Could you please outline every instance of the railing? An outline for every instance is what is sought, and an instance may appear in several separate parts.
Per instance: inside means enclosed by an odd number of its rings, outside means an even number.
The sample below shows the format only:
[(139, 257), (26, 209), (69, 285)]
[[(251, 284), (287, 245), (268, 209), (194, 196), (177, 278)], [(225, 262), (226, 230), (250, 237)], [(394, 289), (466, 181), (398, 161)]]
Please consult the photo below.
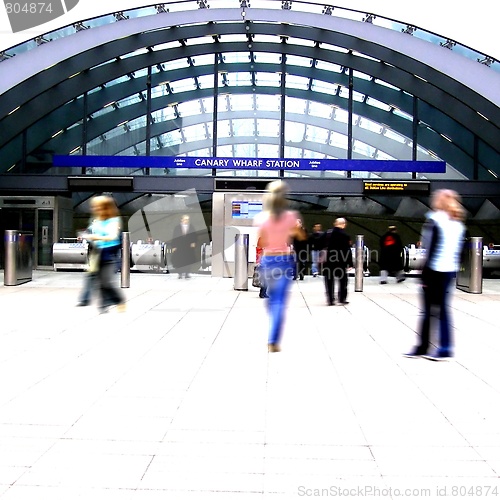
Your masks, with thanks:
[(290, 0), (175, 0), (167, 2), (116, 12), (77, 22), (44, 34), (0, 52), (0, 62), (21, 53), (26, 52), (40, 45), (56, 39), (72, 35), (82, 30), (89, 29), (127, 19), (143, 17), (163, 13), (202, 9), (234, 8), (249, 9), (253, 8), (278, 10), (279, 9), (328, 15), (364, 22), (405, 33), (409, 35), (449, 49), (467, 58), (488, 66), (494, 70), (500, 73), (500, 61), (484, 53), (456, 41), (413, 25), (409, 25), (393, 19), (358, 10), (341, 7), (318, 1)]

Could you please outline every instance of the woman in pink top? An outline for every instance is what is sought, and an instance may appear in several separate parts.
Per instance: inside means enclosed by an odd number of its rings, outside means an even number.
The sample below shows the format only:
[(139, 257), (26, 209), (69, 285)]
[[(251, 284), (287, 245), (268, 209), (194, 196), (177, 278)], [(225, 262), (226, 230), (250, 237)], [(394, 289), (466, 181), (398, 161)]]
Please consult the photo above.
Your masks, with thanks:
[(285, 182), (278, 180), (270, 183), (267, 187), (267, 192), (264, 203), (266, 211), (265, 215), (257, 222), (259, 229), (258, 237), (264, 250), (261, 262), (267, 286), (268, 302), (268, 309), (270, 317), (270, 327), (268, 343), (268, 352), (279, 352), (287, 298), (290, 284), (293, 277), (295, 262), (290, 247), (293, 238), (303, 239), (304, 235), (300, 225), (300, 217), (298, 212), (288, 209), (288, 201), (286, 197), (288, 190)]

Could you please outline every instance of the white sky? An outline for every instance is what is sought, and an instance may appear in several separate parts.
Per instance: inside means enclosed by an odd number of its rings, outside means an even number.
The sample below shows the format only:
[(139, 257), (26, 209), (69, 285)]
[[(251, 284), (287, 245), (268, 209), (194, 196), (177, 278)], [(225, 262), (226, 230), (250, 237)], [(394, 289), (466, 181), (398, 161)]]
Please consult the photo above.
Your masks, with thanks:
[[(455, 40), (500, 60), (500, 40), (498, 24), (500, 17), (500, 0), (476, 0), (472, 2), (459, 2), (455, 0), (413, 0), (407, 1), (397, 0), (330, 0), (328, 3), (348, 8), (370, 12), (420, 27)], [(0, 1), (0, 50), (4, 50), (25, 40), (80, 20), (131, 8), (153, 4), (153, 0), (106, 0), (101, 2), (94, 0), (79, 0), (79, 4), (69, 12), (55, 20), (34, 29), (16, 34), (12, 34), (5, 8)], [(231, 0), (227, 6), (234, 6), (237, 1)], [(20, 0), (8, 0), (14, 2)], [(51, 0), (45, 0), (46, 4)]]

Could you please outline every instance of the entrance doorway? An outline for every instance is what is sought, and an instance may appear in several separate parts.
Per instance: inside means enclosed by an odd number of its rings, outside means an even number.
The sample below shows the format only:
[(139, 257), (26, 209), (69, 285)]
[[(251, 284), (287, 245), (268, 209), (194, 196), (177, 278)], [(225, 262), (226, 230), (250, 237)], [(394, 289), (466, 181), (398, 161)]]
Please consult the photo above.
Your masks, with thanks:
[[(18, 230), (24, 232), (29, 232), (33, 234), (33, 264), (34, 268), (52, 268), (52, 244), (54, 236), (53, 209), (18, 208), (4, 208), (0, 209), (0, 232), (3, 241), (5, 230)], [(4, 245), (0, 245), (0, 265), (3, 270), (4, 266), (5, 258), (4, 251), (5, 253)]]

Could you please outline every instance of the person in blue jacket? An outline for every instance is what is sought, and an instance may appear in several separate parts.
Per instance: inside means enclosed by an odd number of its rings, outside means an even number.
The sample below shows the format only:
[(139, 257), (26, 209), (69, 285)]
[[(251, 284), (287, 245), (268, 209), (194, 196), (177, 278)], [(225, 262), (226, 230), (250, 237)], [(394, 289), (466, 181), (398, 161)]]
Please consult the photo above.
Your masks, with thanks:
[(102, 313), (106, 312), (110, 306), (118, 306), (119, 311), (125, 310), (125, 300), (120, 288), (117, 285), (116, 273), (121, 256), (121, 220), (117, 206), (112, 196), (106, 195), (94, 197), (91, 203), (94, 219), (92, 226), (92, 233), (86, 236), (87, 239), (93, 242), (98, 252), (98, 263), (96, 271), (96, 279), (100, 292), (100, 303), (99, 307)]

